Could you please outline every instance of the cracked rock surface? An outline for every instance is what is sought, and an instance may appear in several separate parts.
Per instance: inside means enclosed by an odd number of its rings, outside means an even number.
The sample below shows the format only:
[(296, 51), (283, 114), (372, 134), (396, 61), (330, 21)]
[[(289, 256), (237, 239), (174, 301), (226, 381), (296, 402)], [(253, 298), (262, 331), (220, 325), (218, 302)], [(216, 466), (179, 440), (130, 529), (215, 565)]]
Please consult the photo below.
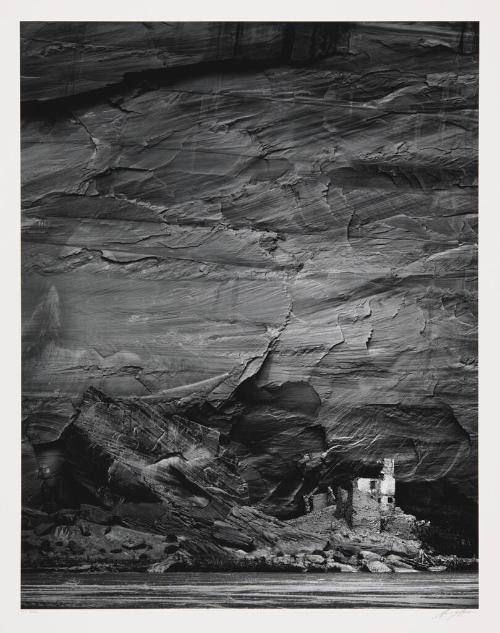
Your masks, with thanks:
[[(286, 520), (301, 513), (302, 497), (318, 485), (377, 471), (380, 458), (392, 455), (411, 510), (424, 507), (424, 519), (439, 513), (439, 491), (449, 488), (457, 517), (465, 499), (474, 523), (477, 467), (477, 176), (478, 76), (477, 29), (470, 23), (356, 23), (306, 24), (22, 23), (22, 117), (23, 410), (24, 504), (30, 507), (86, 503), (108, 509), (125, 502), (166, 505), (181, 522), (209, 521), (201, 530), (216, 549), (231, 540), (248, 549), (252, 533), (235, 536), (232, 517), (236, 507)], [(50, 486), (36, 473), (43, 464), (52, 469)]]

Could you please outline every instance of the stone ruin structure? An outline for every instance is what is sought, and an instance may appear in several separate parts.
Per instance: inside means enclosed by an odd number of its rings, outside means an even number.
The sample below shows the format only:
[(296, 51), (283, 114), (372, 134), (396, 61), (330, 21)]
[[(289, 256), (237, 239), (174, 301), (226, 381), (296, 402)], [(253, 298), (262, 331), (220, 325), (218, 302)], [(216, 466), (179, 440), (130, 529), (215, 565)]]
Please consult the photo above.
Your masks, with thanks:
[(402, 538), (412, 538), (415, 525), (415, 517), (404, 513), (396, 504), (396, 495), (395, 464), (393, 458), (384, 458), (381, 472), (379, 478), (358, 478), (353, 482), (352, 494), (348, 496), (347, 520), (352, 529), (366, 529), (379, 532), (385, 532), (396, 535)]
[(317, 492), (317, 488), (307, 495), (303, 497), (305, 512), (309, 513), (316, 510), (320, 510), (326, 507), (335, 505), (335, 496), (331, 487), (328, 487), (327, 492)]
[(390, 517), (395, 511), (395, 491), (394, 458), (384, 458), (382, 469), (379, 478), (356, 478), (352, 485), (352, 494), (348, 495), (347, 506), (344, 512), (350, 526), (354, 528), (366, 529), (379, 532), (390, 523)]
[(335, 492), (329, 487), (327, 492), (317, 492), (317, 488), (304, 497), (305, 510), (308, 514), (331, 506), (334, 517), (345, 519), (350, 528), (375, 532), (387, 532), (405, 538), (411, 538), (415, 517), (406, 514), (396, 506), (396, 496), (395, 463), (393, 458), (384, 458), (380, 476), (376, 478), (365, 478), (359, 477), (353, 480), (350, 486), (346, 488), (338, 486)]
[(395, 487), (394, 464), (394, 459), (390, 458), (384, 458), (384, 463), (380, 477), (376, 479), (364, 478), (357, 478), (356, 483), (357, 489), (375, 499), (379, 505), (380, 513), (385, 514), (394, 511), (395, 505)]

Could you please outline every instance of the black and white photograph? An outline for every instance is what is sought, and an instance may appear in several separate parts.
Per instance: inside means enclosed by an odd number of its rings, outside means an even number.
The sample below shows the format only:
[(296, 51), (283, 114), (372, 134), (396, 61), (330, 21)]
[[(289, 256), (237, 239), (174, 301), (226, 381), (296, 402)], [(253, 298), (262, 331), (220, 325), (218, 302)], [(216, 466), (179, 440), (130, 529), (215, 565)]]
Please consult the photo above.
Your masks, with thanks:
[(21, 317), (22, 353), (21, 421), (22, 472), (10, 475), (20, 479), (20, 605), (22, 610), (73, 609), (478, 609), (478, 221), (479, 21), (336, 21), (334, 8), (326, 21), (20, 21)]

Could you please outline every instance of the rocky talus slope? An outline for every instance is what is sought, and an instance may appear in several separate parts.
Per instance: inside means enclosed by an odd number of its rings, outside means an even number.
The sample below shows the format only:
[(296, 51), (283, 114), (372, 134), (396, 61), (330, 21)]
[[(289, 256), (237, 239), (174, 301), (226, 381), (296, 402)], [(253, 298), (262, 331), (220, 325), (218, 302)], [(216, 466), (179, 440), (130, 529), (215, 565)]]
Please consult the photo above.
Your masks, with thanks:
[(302, 497), (316, 488), (379, 472), (381, 458), (395, 456), (398, 506), (463, 537), (475, 552), (477, 484), (477, 184), (478, 32), (473, 23), (189, 24), (143, 23), (25, 23), (21, 24), (23, 345), (23, 494), (26, 564), (57, 557), (55, 543), (72, 544), (74, 561), (113, 550), (111, 541), (131, 542), (123, 557), (146, 554), (134, 539), (146, 538), (148, 565), (163, 560), (164, 549), (182, 541), (187, 554), (213, 563), (264, 548), (288, 555), (325, 550), (324, 538), (286, 522), (303, 513)]

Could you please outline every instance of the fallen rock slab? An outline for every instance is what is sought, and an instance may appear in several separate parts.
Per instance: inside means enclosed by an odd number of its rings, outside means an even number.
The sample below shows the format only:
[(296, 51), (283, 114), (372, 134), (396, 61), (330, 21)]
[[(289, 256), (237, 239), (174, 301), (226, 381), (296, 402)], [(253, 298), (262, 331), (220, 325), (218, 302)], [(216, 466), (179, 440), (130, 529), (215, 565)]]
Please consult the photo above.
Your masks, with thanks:
[(212, 531), (212, 535), (215, 541), (224, 546), (249, 552), (254, 548), (254, 540), (240, 531), (240, 530), (229, 524), (221, 522), (216, 522), (215, 527)]

